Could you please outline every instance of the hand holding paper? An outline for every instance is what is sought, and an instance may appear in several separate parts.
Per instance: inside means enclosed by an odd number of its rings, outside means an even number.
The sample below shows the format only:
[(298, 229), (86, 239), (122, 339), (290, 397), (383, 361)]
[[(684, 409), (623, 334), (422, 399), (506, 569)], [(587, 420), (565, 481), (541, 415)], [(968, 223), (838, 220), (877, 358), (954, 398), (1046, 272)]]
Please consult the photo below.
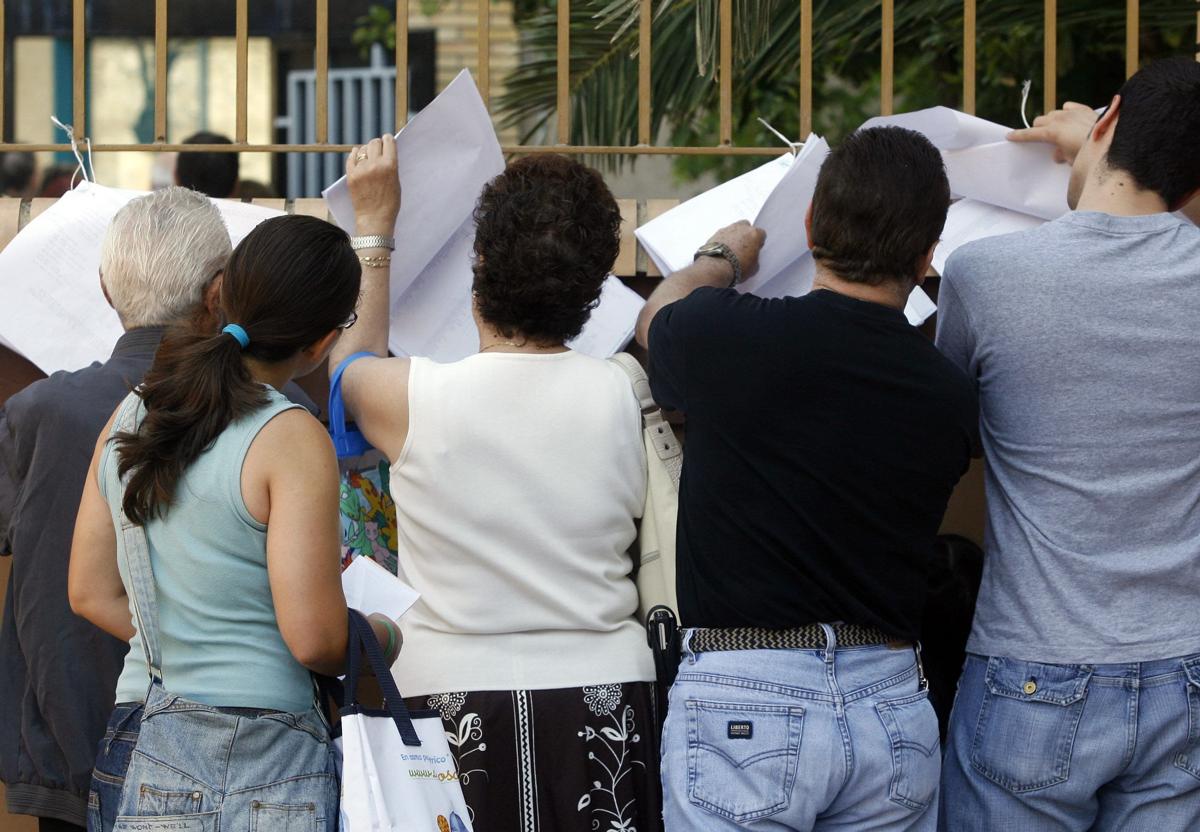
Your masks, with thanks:
[(910, 113), (872, 118), (859, 129), (881, 126), (897, 126), (923, 133), (943, 154), (952, 192), (958, 196), (974, 199), (1014, 211), (1053, 220), (1068, 211), (1066, 196), (1070, 169), (1055, 162), (1055, 149), (1045, 144), (1020, 144), (1008, 140), (1009, 128), (944, 107), (935, 107)]

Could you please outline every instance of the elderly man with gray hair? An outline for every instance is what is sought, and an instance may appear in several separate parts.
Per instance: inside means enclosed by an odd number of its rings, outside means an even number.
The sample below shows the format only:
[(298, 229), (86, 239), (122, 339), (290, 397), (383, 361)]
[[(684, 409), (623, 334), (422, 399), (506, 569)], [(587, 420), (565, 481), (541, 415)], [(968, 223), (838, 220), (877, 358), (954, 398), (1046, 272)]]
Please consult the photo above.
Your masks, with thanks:
[[(5, 781), (8, 812), (39, 817), (41, 832), (81, 829), (90, 820), (93, 829), (111, 828), (113, 817), (101, 818), (101, 810), (115, 808), (116, 799), (103, 800), (107, 789), (118, 793), (140, 722), (140, 703), (121, 703), (114, 714), (114, 691), (127, 646), (72, 613), (68, 604), (67, 571), (76, 510), (97, 436), (117, 405), (143, 379), (166, 327), (196, 315), (213, 315), (220, 289), (219, 275), (232, 250), (229, 234), (215, 205), (206, 196), (175, 186), (131, 201), (112, 220), (102, 247), (100, 278), (103, 292), (126, 329), (107, 361), (72, 372), (59, 372), (22, 390), (0, 407), (0, 553), (12, 555), (12, 570), (0, 633), (0, 780)], [(96, 777), (92, 778), (98, 745), (101, 750)]]

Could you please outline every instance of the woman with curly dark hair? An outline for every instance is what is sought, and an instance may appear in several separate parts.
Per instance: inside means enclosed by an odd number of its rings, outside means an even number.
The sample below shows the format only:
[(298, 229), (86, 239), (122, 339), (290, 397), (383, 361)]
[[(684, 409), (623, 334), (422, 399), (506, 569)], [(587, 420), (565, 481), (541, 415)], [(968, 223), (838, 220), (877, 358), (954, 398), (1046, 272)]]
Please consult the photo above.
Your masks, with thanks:
[[(485, 188), (477, 206), (473, 295), (480, 352), (448, 365), (421, 358), (367, 358), (350, 363), (341, 380), (346, 407), (368, 439), (392, 461), (390, 485), (398, 510), (399, 556), (404, 575), (423, 596), (403, 621), (404, 651), (393, 669), (412, 706), (441, 711), (477, 832), (632, 830), (652, 832), (661, 828), (652, 659), (636, 617), (637, 595), (628, 554), (644, 499), (646, 472), (638, 405), (626, 375), (614, 364), (573, 351), (566, 345), (585, 325), (618, 252), (620, 213), (600, 174), (560, 155), (543, 155), (519, 159)], [(351, 153), (347, 172), (359, 235), (391, 235), (399, 205), (394, 143), (387, 136)], [(364, 289), (358, 326), (338, 343), (330, 367), (357, 351), (386, 356), (388, 321), (387, 249), (365, 251)]]

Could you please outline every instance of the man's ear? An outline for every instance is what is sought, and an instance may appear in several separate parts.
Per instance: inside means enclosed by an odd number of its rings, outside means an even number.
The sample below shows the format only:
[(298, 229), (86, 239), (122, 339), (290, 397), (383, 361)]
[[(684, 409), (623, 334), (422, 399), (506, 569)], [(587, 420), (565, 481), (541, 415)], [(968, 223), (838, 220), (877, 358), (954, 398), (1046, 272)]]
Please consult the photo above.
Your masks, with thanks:
[(211, 316), (216, 317), (218, 313), (223, 282), (223, 272), (218, 272), (212, 279), (205, 288), (203, 294), (203, 300), (205, 308)]
[(937, 276), (937, 271), (933, 269), (932, 264), (938, 242), (935, 242), (924, 255), (919, 262), (915, 278), (915, 282), (917, 286), (922, 286), (928, 276)]
[(100, 286), (104, 297), (109, 306), (115, 310), (115, 307), (105, 284), (102, 272), (99, 275)]
[(805, 213), (804, 222), (808, 247), (811, 251), (813, 247), (812, 237), (813, 215), (813, 205), (811, 201)]
[(1106, 149), (1111, 140), (1113, 133), (1118, 122), (1121, 99), (1119, 95), (1114, 95), (1111, 104), (1098, 119), (1092, 128), (1087, 141), (1096, 141), (1104, 144)]

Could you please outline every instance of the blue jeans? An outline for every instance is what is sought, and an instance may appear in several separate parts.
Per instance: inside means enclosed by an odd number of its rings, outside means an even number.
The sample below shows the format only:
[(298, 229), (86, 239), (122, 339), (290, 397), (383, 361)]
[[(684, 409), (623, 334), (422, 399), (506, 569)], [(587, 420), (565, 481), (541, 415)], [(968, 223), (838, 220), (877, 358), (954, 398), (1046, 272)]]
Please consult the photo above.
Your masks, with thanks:
[(87, 824), (88, 832), (112, 832), (130, 760), (138, 738), (143, 707), (141, 703), (117, 703), (99, 747), (89, 795)]
[(951, 832), (979, 830), (1034, 830), (1052, 832), (1075, 830), (1147, 830), (1173, 832), (1200, 828), (1200, 656), (1131, 664), (1099, 665), (1058, 665), (972, 655), (967, 659), (952, 714), (942, 790), (942, 828)]
[(671, 696), (663, 737), (662, 768), (666, 831), (728, 832), (741, 829), (784, 830), (856, 830), (932, 832), (935, 827), (940, 761), (938, 721), (921, 684), (912, 648), (870, 647), (835, 649), (832, 645), (823, 650), (765, 650), (693, 653), (686, 650)]

